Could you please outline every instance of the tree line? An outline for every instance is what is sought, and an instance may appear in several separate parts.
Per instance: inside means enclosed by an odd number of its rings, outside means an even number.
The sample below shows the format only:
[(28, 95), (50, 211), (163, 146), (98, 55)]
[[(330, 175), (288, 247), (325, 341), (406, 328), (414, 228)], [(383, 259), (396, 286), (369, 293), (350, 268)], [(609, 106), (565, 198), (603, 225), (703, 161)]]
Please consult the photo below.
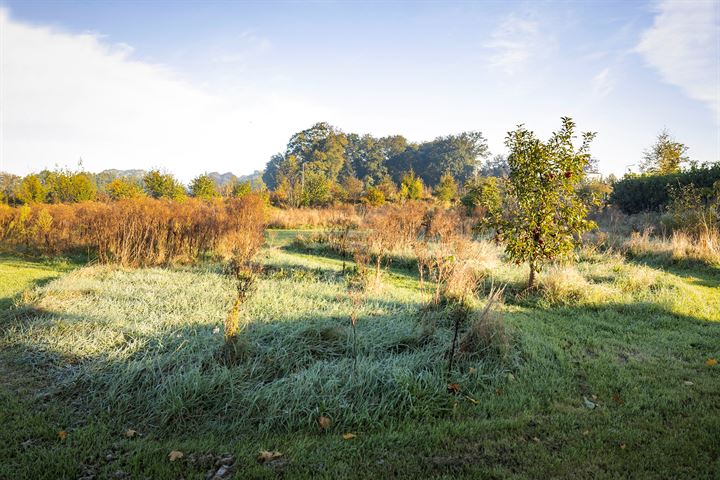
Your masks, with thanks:
[[(32, 203), (69, 203), (93, 200), (116, 200), (140, 197), (179, 199), (189, 196), (204, 199), (219, 197), (240, 197), (252, 191), (260, 192), (267, 200), (280, 207), (315, 207), (338, 203), (379, 205), (385, 202), (421, 199), (433, 196), (442, 201), (460, 200), (470, 210), (478, 207), (490, 213), (497, 210), (511, 170), (507, 155), (491, 155), (482, 132), (472, 131), (440, 137), (428, 142), (414, 143), (399, 135), (380, 137), (347, 133), (325, 122), (321, 122), (291, 136), (284, 152), (272, 156), (263, 172), (258, 172), (247, 179), (238, 179), (232, 175), (201, 174), (185, 186), (171, 174), (155, 169), (148, 172), (110, 170), (95, 174), (83, 171), (47, 170), (22, 177), (0, 172), (0, 201), (12, 205)], [(671, 187), (690, 184), (710, 190), (718, 178), (718, 165), (694, 165), (687, 156), (688, 147), (676, 140), (665, 130), (658, 135), (656, 142), (643, 153), (640, 174), (627, 174), (619, 182), (612, 176), (602, 180), (596, 175), (583, 179), (576, 187), (583, 198), (602, 204), (613, 203), (627, 213), (649, 210), (662, 210), (667, 204)], [(589, 157), (584, 167), (585, 173), (598, 173), (597, 159)]]
[(145, 197), (178, 200), (188, 197), (207, 199), (219, 197), (241, 197), (253, 191), (262, 193), (266, 196), (267, 190), (259, 176), (252, 176), (248, 179), (238, 179), (233, 176), (221, 184), (216, 177), (206, 173), (195, 177), (187, 187), (173, 175), (159, 170), (122, 172), (111, 170), (98, 173), (92, 173), (79, 170), (60, 169), (55, 171), (45, 170), (22, 177), (8, 173), (0, 172), (0, 203), (13, 205), (39, 203), (75, 203), (98, 200), (119, 200)]
[[(262, 178), (267, 187), (273, 191), (272, 199), (275, 204), (295, 207), (324, 205), (337, 200), (355, 202), (380, 203), (394, 198), (413, 199), (421, 198), (438, 187), (445, 196), (478, 174), (489, 155), (487, 141), (481, 132), (468, 132), (440, 137), (428, 142), (414, 143), (399, 134), (378, 138), (368, 134), (346, 133), (327, 123), (321, 122), (291, 136), (284, 153), (275, 154), (267, 164)], [(502, 158), (487, 165), (506, 164)]]

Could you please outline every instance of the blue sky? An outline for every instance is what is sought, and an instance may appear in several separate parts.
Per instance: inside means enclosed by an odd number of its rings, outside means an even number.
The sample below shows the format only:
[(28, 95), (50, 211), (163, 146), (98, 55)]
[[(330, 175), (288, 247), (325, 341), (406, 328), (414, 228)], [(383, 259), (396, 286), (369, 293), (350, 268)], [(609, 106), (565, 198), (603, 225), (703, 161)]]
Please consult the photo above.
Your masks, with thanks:
[(328, 121), (346, 131), (379, 135), (402, 134), (415, 142), (465, 130), (483, 131), (494, 153), (504, 153), (503, 136), (520, 122), (546, 137), (565, 115), (574, 117), (580, 129), (599, 132), (592, 149), (604, 172), (621, 173), (640, 160), (643, 151), (663, 127), (690, 147), (689, 156), (700, 161), (720, 160), (720, 1), (524, 2), (151, 2), (27, 1), (0, 2), (0, 108), (2, 112), (1, 168), (20, 174), (56, 165), (74, 167), (81, 156), (86, 169), (161, 167), (186, 180), (204, 171), (231, 171), (240, 175), (262, 168), (272, 154), (283, 150), (290, 135), (318, 121)]

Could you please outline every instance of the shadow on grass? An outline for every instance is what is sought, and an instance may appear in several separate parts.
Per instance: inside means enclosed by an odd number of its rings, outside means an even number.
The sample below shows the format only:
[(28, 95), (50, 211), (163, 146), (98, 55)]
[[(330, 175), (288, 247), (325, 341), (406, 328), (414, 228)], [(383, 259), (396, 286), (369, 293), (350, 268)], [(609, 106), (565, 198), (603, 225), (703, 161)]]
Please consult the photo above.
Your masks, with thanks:
[(347, 266), (345, 274), (340, 270), (334, 268), (322, 267), (313, 267), (285, 262), (274, 262), (275, 263), (263, 267), (262, 275), (266, 278), (275, 279), (290, 279), (300, 281), (321, 281), (335, 283), (340, 283), (344, 281), (346, 275), (350, 273), (350, 265)]
[[(288, 244), (280, 248), (289, 253), (300, 254), (334, 260), (342, 262), (344, 260), (349, 266), (354, 266), (355, 263), (351, 254), (345, 256), (331, 248), (323, 245), (303, 246), (292, 244)], [(394, 255), (389, 255), (382, 260), (386, 270), (396, 275), (417, 279), (417, 262), (413, 259), (406, 257)], [(369, 265), (373, 265), (375, 261), (375, 256), (370, 256)]]

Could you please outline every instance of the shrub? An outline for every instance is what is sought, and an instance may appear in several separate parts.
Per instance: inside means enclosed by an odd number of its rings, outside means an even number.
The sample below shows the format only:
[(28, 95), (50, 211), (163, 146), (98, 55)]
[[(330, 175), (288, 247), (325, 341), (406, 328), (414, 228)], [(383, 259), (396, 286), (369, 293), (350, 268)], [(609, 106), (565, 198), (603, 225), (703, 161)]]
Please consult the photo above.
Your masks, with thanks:
[(43, 177), (43, 182), (47, 190), (47, 201), (54, 203), (59, 203), (82, 202), (95, 200), (97, 194), (97, 190), (89, 174), (82, 172), (56, 171), (50, 172), (46, 171), (41, 173), (41, 177)]
[(215, 181), (207, 174), (203, 174), (193, 179), (190, 185), (190, 191), (192, 195), (197, 198), (208, 200), (219, 196), (217, 190)]
[(369, 186), (366, 190), (362, 198), (362, 202), (370, 206), (379, 206), (385, 203), (385, 196), (383, 192), (378, 188), (371, 186)]
[(20, 183), (17, 193), (17, 198), (22, 202), (26, 204), (44, 202), (47, 197), (47, 190), (38, 176), (33, 174), (25, 177)]
[(141, 185), (136, 179), (115, 178), (104, 188), (108, 195), (113, 200), (119, 200), (135, 198), (145, 195)]
[(149, 196), (156, 199), (161, 198), (178, 199), (185, 196), (185, 190), (181, 184), (170, 174), (163, 174), (158, 170), (152, 170), (143, 177), (143, 182), (145, 189)]
[(502, 208), (502, 203), (501, 188), (504, 180), (494, 177), (476, 177), (468, 182), (465, 187), (466, 193), (461, 199), (461, 202), (465, 207), (468, 214), (474, 214), (480, 218), (482, 228), (490, 227), (497, 222), (493, 221), (499, 216)]
[(453, 177), (450, 173), (446, 173), (441, 176), (438, 184), (435, 188), (435, 194), (438, 199), (444, 202), (449, 202), (453, 200), (457, 197), (458, 187)]
[(610, 202), (619, 208), (625, 213), (630, 214), (639, 213), (645, 211), (662, 211), (671, 201), (671, 186), (677, 187), (691, 184), (700, 189), (703, 194), (710, 197), (714, 183), (720, 181), (720, 163), (693, 166), (684, 172), (662, 175), (627, 175), (621, 180), (615, 183), (610, 198)]
[(415, 174), (411, 169), (410, 171), (404, 174), (401, 181), (399, 196), (402, 200), (417, 200), (423, 198), (425, 189), (422, 179)]
[(695, 236), (713, 229), (717, 229), (720, 224), (720, 192), (713, 192), (713, 196), (718, 195), (718, 199), (712, 198), (708, 199), (706, 194), (699, 188), (692, 184), (669, 186), (670, 201), (666, 209), (666, 213), (661, 220), (664, 226), (672, 231), (677, 230)]
[(205, 253), (249, 259), (262, 244), (265, 212), (262, 199), (253, 194), (241, 199), (232, 199), (225, 201), (203, 202), (193, 199), (183, 202), (142, 198), (120, 201), (108, 204), (89, 202), (81, 204), (35, 205), (16, 208), (5, 207), (0, 213), (3, 243), (9, 246), (21, 246), (44, 253), (69, 253), (86, 249), (95, 254), (100, 262), (131, 266), (146, 265), (162, 265), (174, 262), (193, 262)]

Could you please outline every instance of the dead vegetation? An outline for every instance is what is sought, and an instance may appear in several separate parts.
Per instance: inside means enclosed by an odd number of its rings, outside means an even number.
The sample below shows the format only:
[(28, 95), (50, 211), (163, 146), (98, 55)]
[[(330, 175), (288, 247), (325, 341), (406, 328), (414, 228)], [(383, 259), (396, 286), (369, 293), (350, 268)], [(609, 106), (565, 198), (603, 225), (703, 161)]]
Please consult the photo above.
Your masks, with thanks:
[(15, 208), (5, 207), (0, 210), (0, 240), (7, 246), (44, 254), (92, 253), (100, 263), (111, 263), (126, 266), (146, 266), (193, 262), (203, 255), (216, 255), (222, 258), (249, 258), (262, 246), (265, 221), (264, 202), (255, 195), (248, 195), (243, 198), (211, 201), (188, 199), (182, 202), (144, 198), (107, 203), (92, 202), (54, 205), (33, 204)]

